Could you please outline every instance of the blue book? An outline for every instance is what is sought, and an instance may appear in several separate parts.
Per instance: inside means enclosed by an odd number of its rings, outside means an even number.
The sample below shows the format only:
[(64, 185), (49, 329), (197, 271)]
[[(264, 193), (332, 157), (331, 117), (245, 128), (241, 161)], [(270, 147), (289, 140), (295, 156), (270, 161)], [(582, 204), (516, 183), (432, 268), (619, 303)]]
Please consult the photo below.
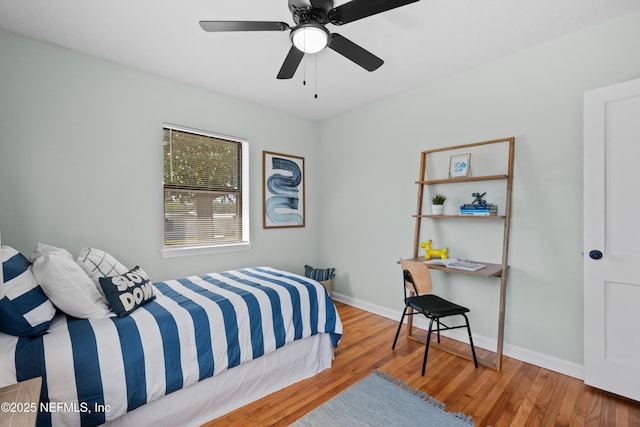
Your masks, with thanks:
[(487, 212), (480, 211), (482, 212), (460, 212), (460, 215), (465, 216), (490, 216), (495, 215), (498, 213), (492, 212), (485, 211)]
[(479, 205), (481, 204), (464, 204), (459, 207), (462, 209), (487, 209), (485, 210), (493, 209), (497, 209), (497, 205), (491, 204)]

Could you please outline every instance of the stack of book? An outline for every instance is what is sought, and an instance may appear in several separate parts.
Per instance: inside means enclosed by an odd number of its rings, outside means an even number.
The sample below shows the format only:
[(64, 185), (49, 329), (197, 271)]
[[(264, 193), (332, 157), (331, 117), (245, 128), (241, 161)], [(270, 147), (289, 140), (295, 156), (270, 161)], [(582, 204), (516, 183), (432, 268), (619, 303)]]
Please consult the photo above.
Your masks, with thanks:
[(483, 204), (485, 205), (477, 204), (465, 204), (460, 206), (460, 210), (459, 211), (460, 215), (475, 216), (493, 216), (497, 215), (498, 209), (497, 205), (493, 204)]

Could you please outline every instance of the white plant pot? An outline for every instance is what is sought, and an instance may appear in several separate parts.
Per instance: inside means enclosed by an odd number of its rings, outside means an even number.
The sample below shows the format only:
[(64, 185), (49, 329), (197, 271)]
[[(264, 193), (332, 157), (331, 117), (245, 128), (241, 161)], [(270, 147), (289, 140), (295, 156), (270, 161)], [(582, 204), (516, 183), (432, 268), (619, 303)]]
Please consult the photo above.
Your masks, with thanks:
[(443, 205), (432, 205), (432, 214), (435, 215), (442, 215), (443, 213)]

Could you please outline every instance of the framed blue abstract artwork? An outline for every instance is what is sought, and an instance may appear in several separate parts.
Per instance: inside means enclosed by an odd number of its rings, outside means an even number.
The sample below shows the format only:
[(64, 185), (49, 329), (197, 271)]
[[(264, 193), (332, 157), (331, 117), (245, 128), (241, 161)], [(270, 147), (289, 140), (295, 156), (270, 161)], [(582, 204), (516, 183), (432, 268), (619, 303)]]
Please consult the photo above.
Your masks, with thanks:
[(305, 193), (304, 170), (304, 158), (285, 154), (263, 151), (263, 228), (305, 227)]

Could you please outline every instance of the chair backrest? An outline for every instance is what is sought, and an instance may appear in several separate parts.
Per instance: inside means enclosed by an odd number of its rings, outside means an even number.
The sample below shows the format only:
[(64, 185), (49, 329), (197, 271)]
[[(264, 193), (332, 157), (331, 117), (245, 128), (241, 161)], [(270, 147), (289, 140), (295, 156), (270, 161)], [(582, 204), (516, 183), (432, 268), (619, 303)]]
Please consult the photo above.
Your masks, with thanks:
[(403, 271), (407, 271), (409, 272), (415, 288), (410, 290), (417, 292), (419, 295), (431, 293), (432, 289), (432, 283), (429, 268), (424, 263), (412, 261), (400, 260), (401, 267)]

